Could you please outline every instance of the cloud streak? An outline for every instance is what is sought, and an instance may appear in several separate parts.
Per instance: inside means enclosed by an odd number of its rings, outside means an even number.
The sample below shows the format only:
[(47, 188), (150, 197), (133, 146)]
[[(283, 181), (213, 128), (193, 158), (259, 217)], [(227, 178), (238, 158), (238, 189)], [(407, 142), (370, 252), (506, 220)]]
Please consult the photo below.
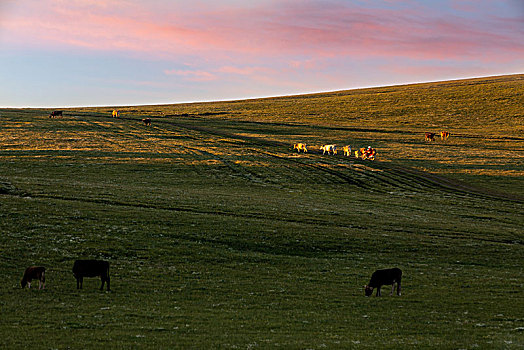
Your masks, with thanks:
[(199, 70), (178, 70), (175, 69), (171, 70), (165, 70), (164, 73), (169, 76), (169, 75), (173, 75), (186, 78), (186, 80), (191, 81), (202, 82), (215, 80), (218, 78), (213, 73), (205, 71)]
[(462, 18), (449, 14), (437, 16), (420, 7), (409, 10), (356, 7), (340, 1), (315, 1), (300, 2), (288, 1), (263, 3), (255, 7), (228, 7), (206, 10), (196, 13), (188, 11), (175, 3), (171, 5), (165, 3), (164, 13), (154, 13), (163, 9), (148, 8), (143, 2), (116, 1), (108, 3), (103, 1), (68, 1), (42, 1), (39, 11), (28, 16), (14, 16), (3, 21), (4, 40), (8, 37), (13, 42), (62, 48), (66, 50), (78, 48), (101, 51), (123, 51), (160, 57), (167, 57), (171, 55), (198, 55), (213, 54), (223, 57), (234, 54), (268, 57), (278, 55), (305, 55), (326, 56), (345, 55), (356, 57), (404, 57), (424, 59), (466, 59), (481, 55), (484, 60), (504, 60), (510, 57), (524, 56), (524, 32), (518, 18), (511, 19), (492, 16), (481, 20)]

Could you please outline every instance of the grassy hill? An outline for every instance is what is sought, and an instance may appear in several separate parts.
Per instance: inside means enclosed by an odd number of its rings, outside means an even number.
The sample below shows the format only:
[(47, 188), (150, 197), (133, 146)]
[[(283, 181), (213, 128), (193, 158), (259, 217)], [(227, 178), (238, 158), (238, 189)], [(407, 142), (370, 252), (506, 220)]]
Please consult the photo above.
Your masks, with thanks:
[[(0, 109), (0, 270), (4, 277), (0, 292), (0, 345), (5, 348), (39, 347), (52, 348), (136, 347), (147, 348), (410, 348), (521, 348), (524, 344), (523, 292), (524, 152), (524, 75), (366, 89), (255, 100), (154, 106), (119, 107), (121, 118), (111, 118), (112, 108), (67, 108), (61, 118), (48, 119), (49, 109)], [(111, 292), (99, 292), (99, 280), (87, 279), (79, 292), (70, 270), (76, 258), (97, 258), (111, 261)], [(390, 298), (387, 286), (381, 298), (364, 298), (363, 288), (374, 269), (397, 266), (404, 271), (403, 296)], [(376, 162), (320, 154), (318, 147), (324, 143), (378, 148)], [(19, 282), (25, 267), (35, 264), (47, 266), (47, 290), (21, 290)], [(450, 131), (450, 139), (424, 142), (424, 132)], [(291, 151), (294, 142), (308, 142), (310, 152), (306, 154)], [(145, 116), (153, 119), (150, 128), (140, 122)]]

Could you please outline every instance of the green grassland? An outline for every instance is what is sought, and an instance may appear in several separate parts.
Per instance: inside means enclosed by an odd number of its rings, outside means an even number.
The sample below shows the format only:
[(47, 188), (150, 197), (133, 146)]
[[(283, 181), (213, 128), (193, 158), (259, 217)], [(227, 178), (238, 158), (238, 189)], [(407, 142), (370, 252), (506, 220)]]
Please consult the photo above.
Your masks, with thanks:
[[(63, 117), (48, 119), (49, 109), (0, 109), (0, 272), (0, 347), (5, 348), (260, 348), (312, 349), (384, 348), (495, 349), (524, 347), (524, 162), (524, 75), (508, 76), (241, 101), (129, 107), (118, 107), (122, 116), (111, 119), (112, 108), (65, 108)], [(363, 287), (375, 269), (395, 266), (404, 270), (402, 297), (391, 296), (385, 286), (382, 297), (364, 297)], [(112, 292), (99, 291), (100, 279), (87, 278), (79, 291), (70, 268), (76, 258), (109, 260)], [(375, 162), (321, 154), (317, 149), (323, 143), (377, 147), (378, 156)], [(47, 289), (20, 289), (22, 273), (29, 264), (47, 267)], [(424, 132), (450, 131), (450, 139), (424, 142)], [(293, 153), (292, 143), (308, 142), (310, 153)], [(151, 117), (152, 126), (143, 126), (141, 118)]]

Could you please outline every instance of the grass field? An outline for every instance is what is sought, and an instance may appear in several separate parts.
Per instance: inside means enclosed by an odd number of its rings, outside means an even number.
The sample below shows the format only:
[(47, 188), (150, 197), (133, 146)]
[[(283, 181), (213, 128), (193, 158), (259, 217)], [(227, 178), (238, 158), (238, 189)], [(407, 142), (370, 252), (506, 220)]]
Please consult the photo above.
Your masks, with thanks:
[[(119, 107), (121, 118), (111, 118), (112, 108), (65, 108), (63, 117), (48, 119), (49, 109), (0, 109), (0, 270), (3, 276), (0, 291), (0, 347), (5, 348), (279, 348), (294, 349), (371, 348), (508, 349), (524, 347), (524, 74), (471, 80), (400, 86), (255, 100), (157, 106)], [(402, 297), (390, 296), (388, 286), (381, 297), (365, 298), (363, 288), (375, 269), (395, 266), (403, 269)], [(78, 291), (71, 269), (76, 258), (109, 260), (112, 292), (99, 291), (100, 279), (85, 279), (83, 289)], [(370, 145), (379, 149), (376, 162), (320, 154), (318, 148), (322, 143), (350, 144), (355, 148)], [(47, 289), (20, 289), (23, 270), (31, 264), (47, 267)], [(450, 131), (448, 141), (424, 142), (424, 131)], [(311, 151), (307, 154), (292, 152), (292, 143), (307, 142)], [(147, 116), (153, 119), (149, 128), (139, 121)]]

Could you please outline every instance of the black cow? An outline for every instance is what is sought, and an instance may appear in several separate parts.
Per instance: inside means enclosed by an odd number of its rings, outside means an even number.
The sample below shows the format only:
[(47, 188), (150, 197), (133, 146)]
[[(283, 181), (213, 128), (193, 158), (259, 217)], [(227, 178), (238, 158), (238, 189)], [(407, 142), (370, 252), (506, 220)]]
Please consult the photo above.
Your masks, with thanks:
[(401, 294), (401, 283), (402, 271), (398, 268), (387, 269), (379, 270), (375, 271), (372, 275), (369, 284), (364, 286), (365, 290), (365, 295), (368, 296), (372, 295), (374, 288), (377, 288), (376, 296), (381, 296), (381, 285), (392, 285), (392, 290), (390, 295), (392, 295), (395, 287), (395, 282), (397, 285), (397, 295), (400, 296)]
[(39, 289), (45, 289), (45, 267), (39, 266), (31, 266), (26, 269), (24, 273), (23, 277), (21, 281), (21, 287), (24, 288), (27, 284), (29, 289), (30, 287), (31, 289), (31, 283), (33, 279), (37, 279), (39, 282)]
[(61, 116), (63, 115), (63, 112), (61, 111), (54, 111), (50, 113), (49, 118)]
[(77, 289), (81, 289), (83, 282), (83, 277), (95, 277), (100, 276), (102, 283), (100, 290), (103, 290), (104, 283), (107, 283), (107, 291), (111, 290), (110, 289), (109, 266), (109, 262), (105, 261), (97, 260), (76, 260), (72, 270), (75, 277), (77, 281)]

